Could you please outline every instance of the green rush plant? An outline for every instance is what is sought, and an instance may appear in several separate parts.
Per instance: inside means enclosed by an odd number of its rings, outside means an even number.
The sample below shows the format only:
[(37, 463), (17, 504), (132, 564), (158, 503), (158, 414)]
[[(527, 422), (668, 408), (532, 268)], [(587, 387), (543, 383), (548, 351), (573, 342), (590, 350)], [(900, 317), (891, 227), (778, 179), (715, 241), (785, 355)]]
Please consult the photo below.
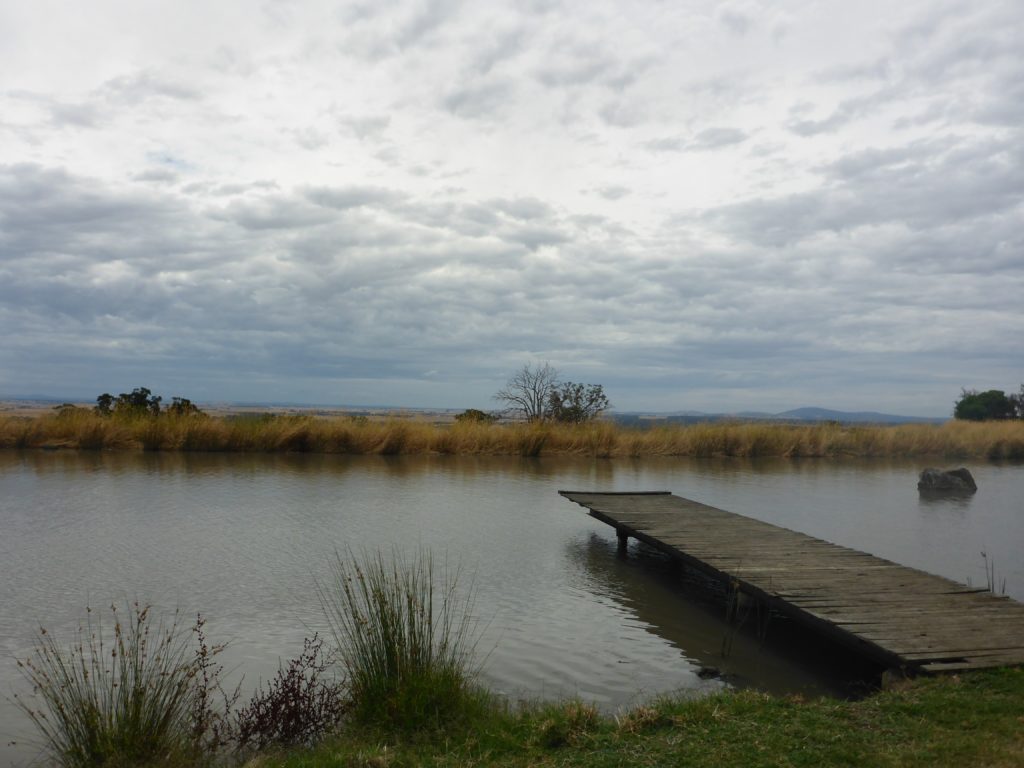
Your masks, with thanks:
[[(70, 644), (65, 647), (46, 629), (39, 629), (31, 655), (17, 663), (33, 691), (31, 696), (15, 695), (15, 703), (30, 719), (36, 727), (45, 754), (55, 764), (66, 767), (176, 764), (196, 762), (202, 751), (211, 747), (210, 729), (216, 730), (220, 720), (209, 705), (219, 668), (211, 661), (224, 647), (207, 648), (202, 632), (202, 618), (191, 628), (182, 625), (176, 612), (170, 620), (154, 618), (150, 607), (134, 602), (122, 613), (115, 604), (110, 606), (112, 627), (89, 607)], [(199, 649), (192, 648), (192, 634), (198, 637)]]
[(416, 731), (452, 725), (485, 705), (486, 696), (473, 684), (478, 668), (474, 662), (478, 624), (474, 614), (474, 591), (460, 588), (460, 570), (445, 563), (438, 566), (430, 553), (420, 549), (410, 558), (393, 549), (387, 557), (382, 551), (357, 557), (349, 550), (344, 558), (337, 552), (328, 583), (319, 585), (319, 596), (345, 676), (351, 719), (365, 725)]

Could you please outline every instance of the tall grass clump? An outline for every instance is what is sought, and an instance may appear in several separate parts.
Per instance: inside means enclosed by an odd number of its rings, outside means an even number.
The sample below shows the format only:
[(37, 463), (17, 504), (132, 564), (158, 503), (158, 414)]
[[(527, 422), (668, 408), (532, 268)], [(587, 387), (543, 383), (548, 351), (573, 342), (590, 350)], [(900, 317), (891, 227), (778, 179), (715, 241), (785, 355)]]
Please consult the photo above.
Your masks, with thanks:
[[(223, 719), (212, 709), (211, 694), (219, 684), (213, 658), (223, 647), (208, 648), (203, 635), (201, 618), (191, 629), (179, 623), (177, 613), (171, 621), (153, 618), (150, 607), (133, 603), (122, 616), (115, 605), (110, 606), (113, 624), (109, 629), (89, 608), (70, 645), (64, 648), (48, 630), (40, 629), (31, 656), (17, 663), (33, 690), (32, 697), (15, 696), (15, 703), (35, 724), (44, 751), (54, 764), (70, 767), (176, 764), (195, 762), (203, 753), (218, 746)], [(198, 637), (198, 648), (191, 643), (193, 633)]]
[(353, 721), (366, 726), (413, 731), (434, 729), (469, 721), (486, 707), (487, 697), (474, 683), (478, 669), (474, 661), (477, 632), (472, 588), (464, 590), (459, 585), (460, 572), (446, 564), (438, 568), (431, 553), (420, 550), (411, 559), (394, 550), (387, 558), (380, 550), (374, 554), (336, 556), (329, 581), (319, 587), (320, 599), (346, 679), (349, 712)]

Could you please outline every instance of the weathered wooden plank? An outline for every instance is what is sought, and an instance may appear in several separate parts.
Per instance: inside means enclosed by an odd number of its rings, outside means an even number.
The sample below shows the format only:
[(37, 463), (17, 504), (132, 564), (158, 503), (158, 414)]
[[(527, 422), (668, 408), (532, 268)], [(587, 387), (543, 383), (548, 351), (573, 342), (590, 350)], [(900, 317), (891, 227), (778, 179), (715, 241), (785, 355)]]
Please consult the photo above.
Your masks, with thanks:
[(877, 557), (664, 492), (619, 493), (559, 492), (588, 509), (594, 517), (616, 528), (621, 535), (637, 538), (686, 563), (747, 592), (785, 614), (887, 662), (932, 671), (1024, 664), (1024, 604)]

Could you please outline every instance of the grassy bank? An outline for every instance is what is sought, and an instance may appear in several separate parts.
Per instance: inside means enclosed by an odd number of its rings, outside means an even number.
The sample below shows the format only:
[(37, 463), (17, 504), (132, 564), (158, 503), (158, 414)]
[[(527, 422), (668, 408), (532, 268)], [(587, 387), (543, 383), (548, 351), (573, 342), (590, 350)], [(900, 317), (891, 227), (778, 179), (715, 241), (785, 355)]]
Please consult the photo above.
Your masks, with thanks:
[(393, 732), (369, 729), (349, 730), (312, 750), (262, 755), (257, 765), (299, 768), (346, 766), (610, 766), (913, 766), (1024, 766), (1024, 669), (917, 680), (857, 702), (776, 698), (752, 692), (729, 693), (694, 701), (666, 700), (611, 718), (602, 718), (590, 707), (574, 702), (516, 712), (499, 711), (455, 731), (397, 739)]
[(159, 416), (103, 417), (83, 408), (63, 414), (49, 414), (34, 418), (0, 417), (0, 448), (134, 449), (174, 451), (291, 452), (398, 455), (407, 454), (511, 455), (516, 456), (573, 455), (608, 457), (672, 456), (803, 457), (887, 457), (930, 456), (952, 459), (1024, 460), (1024, 422), (979, 422), (951, 421), (941, 425), (845, 426), (832, 423), (805, 425), (761, 423), (720, 423), (635, 429), (603, 421), (579, 425), (457, 423), (444, 426), (412, 419), (315, 418), (310, 416), (203, 417), (163, 414)]
[(67, 645), (40, 628), (34, 653), (18, 661), (31, 691), (16, 694), (16, 702), (37, 726), (46, 762), (68, 768), (145, 765), (178, 768), (189, 766), (385, 767), (390, 766), (583, 766), (1024, 766), (1024, 669), (1006, 669), (897, 682), (893, 687), (857, 701), (770, 696), (751, 691), (731, 691), (701, 698), (660, 698), (609, 718), (582, 701), (514, 706), (477, 687), (472, 588), (458, 587), (458, 574), (422, 551), (409, 558), (395, 552), (340, 557), (319, 592), (334, 644), (323, 657), (317, 635), (304, 643), (303, 653), (243, 703), (220, 686), (219, 646), (207, 646), (200, 617), (192, 630), (151, 616), (149, 607), (134, 604), (105, 624), (91, 612)]

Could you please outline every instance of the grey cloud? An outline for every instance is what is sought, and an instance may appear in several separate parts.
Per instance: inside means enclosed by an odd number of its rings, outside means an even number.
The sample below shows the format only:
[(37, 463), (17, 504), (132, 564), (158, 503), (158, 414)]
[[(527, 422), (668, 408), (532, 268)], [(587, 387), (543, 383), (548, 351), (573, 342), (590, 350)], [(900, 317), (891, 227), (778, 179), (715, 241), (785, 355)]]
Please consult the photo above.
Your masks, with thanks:
[(420, 0), (416, 5), (412, 13), (399, 28), (395, 36), (396, 42), (401, 49), (422, 41), (441, 26), (461, 4), (460, 0)]
[(462, 117), (473, 118), (485, 117), (499, 111), (512, 101), (513, 85), (511, 81), (492, 78), (458, 87), (448, 92), (443, 98), (442, 102), (445, 109)]
[(395, 211), (405, 219), (441, 231), (453, 232), (464, 237), (498, 240), (510, 247), (499, 251), (508, 254), (520, 254), (546, 246), (556, 245), (568, 241), (565, 224), (548, 204), (534, 198), (498, 199), (467, 205), (456, 205), (451, 203), (429, 204), (409, 202)]
[(885, 80), (891, 75), (893, 67), (889, 57), (881, 57), (869, 62), (831, 67), (820, 71), (814, 79), (822, 83), (837, 82), (841, 83), (850, 81), (867, 80)]
[(76, 101), (66, 101), (31, 91), (15, 90), (5, 93), (7, 97), (17, 101), (31, 103), (48, 115), (51, 126), (59, 129), (64, 127), (97, 129), (105, 123), (107, 117), (95, 103)]
[(753, 23), (750, 17), (744, 14), (730, 10), (725, 10), (720, 13), (718, 18), (727, 29), (734, 34), (740, 36), (744, 36), (751, 28)]
[[(765, 202), (757, 220), (747, 211), (714, 210), (704, 219), (691, 217), (678, 225), (687, 230), (715, 227), (717, 249), (669, 230), (652, 237), (624, 230), (614, 220), (569, 215), (540, 197), (470, 200), (398, 195), (380, 187), (306, 187), (264, 192), (257, 186), (238, 184), (239, 199), (224, 207), (209, 190), (196, 190), (192, 199), (123, 191), (38, 165), (0, 169), (0, 321), (21, 341), (0, 343), (0, 351), (13, 370), (86, 369), (102, 359), (103, 376), (127, 375), (145, 359), (148, 376), (175, 376), (192, 384), (184, 396), (222, 380), (275, 381), (278, 400), (295, 391), (296, 382), (341, 400), (356, 377), (393, 382), (413, 393), (423, 371), (444, 370), (447, 380), (502, 378), (527, 355), (590, 371), (620, 403), (641, 378), (651, 389), (639, 397), (668, 397), (683, 382), (728, 394), (758, 384), (793, 398), (793, 371), (840, 381), (848, 365), (879, 369), (895, 350), (926, 358), (941, 345), (955, 343), (980, 360), (1002, 344), (1005, 349), (1010, 334), (966, 321), (987, 293), (1006, 307), (1013, 280), (997, 280), (970, 265), (951, 286), (948, 268), (933, 257), (927, 270), (909, 271), (921, 255), (955, 241), (944, 253), (952, 258), (974, 243), (984, 258), (1011, 266), (1022, 241), (1003, 205), (986, 218), (957, 219), (929, 240), (895, 226), (885, 238), (866, 229), (845, 246), (842, 239), (821, 238), (821, 223), (850, 224), (839, 216), (849, 193), (912, 181), (909, 170), (935, 164), (931, 174), (957, 177), (980, 163), (979, 173), (993, 177), (983, 158), (1008, 148), (954, 143), (941, 151), (917, 147), (904, 162), (896, 153), (851, 158), (820, 170), (828, 182), (819, 207), (812, 196), (788, 198), (790, 209)], [(854, 218), (887, 232), (885, 219), (875, 219), (892, 200), (878, 200), (878, 210), (853, 207)], [(864, 270), (915, 246), (905, 265), (882, 274)], [(792, 240), (793, 213), (803, 207), (805, 243)], [(780, 218), (776, 239), (743, 237)], [(941, 320), (932, 303), (913, 303), (923, 293), (940, 297)]]
[(388, 128), (391, 120), (390, 116), (382, 114), (352, 115), (341, 114), (338, 118), (339, 123), (361, 139), (380, 139)]
[[(989, 247), (998, 249), (996, 234), (1003, 229), (998, 223), (1013, 219), (1024, 189), (1024, 157), (1017, 141), (949, 140), (915, 144), (901, 149), (867, 150), (847, 156), (823, 168), (826, 183), (814, 191), (766, 199), (755, 199), (707, 211), (704, 219), (728, 236), (772, 248), (853, 232), (861, 228), (889, 228), (916, 233), (919, 238), (933, 231), (943, 231), (946, 239), (958, 231), (967, 231), (975, 238), (974, 253), (983, 253)], [(946, 270), (969, 254), (938, 247), (931, 259), (942, 261)]]
[(608, 48), (606, 40), (562, 38), (554, 40), (544, 57), (543, 63), (536, 68), (535, 78), (547, 87), (556, 89), (575, 88), (588, 85), (597, 85), (620, 91), (636, 81), (654, 62), (648, 58), (623, 59), (619, 54)]
[(740, 143), (746, 140), (749, 136), (744, 132), (735, 128), (711, 127), (699, 132), (686, 147), (690, 149), (701, 150), (709, 150)]
[(59, 125), (70, 125), (82, 128), (97, 128), (101, 122), (101, 112), (94, 104), (72, 103), (63, 103), (55, 102), (50, 105), (50, 109), (53, 121)]
[(836, 131), (858, 118), (882, 114), (886, 109), (897, 113), (893, 120), (894, 128), (899, 129), (939, 122), (954, 125), (969, 121), (999, 125), (1019, 125), (1024, 113), (1014, 95), (1024, 90), (1024, 66), (1018, 54), (1019, 43), (1013, 31), (1020, 25), (1019, 12), (1007, 4), (975, 4), (970, 6), (952, 6), (935, 9), (912, 26), (897, 33), (893, 41), (891, 54), (865, 63), (821, 71), (812, 77), (813, 81), (825, 84), (847, 80), (879, 81), (881, 85), (875, 91), (842, 101), (828, 114), (819, 118), (795, 117), (788, 122), (788, 128), (801, 137)]
[[(905, 100), (911, 95), (904, 86), (897, 84), (882, 87), (865, 95), (842, 100), (827, 117), (816, 119), (800, 119), (796, 116), (788, 122), (787, 127), (796, 134), (807, 137), (836, 131), (855, 120), (868, 115), (878, 114), (884, 109)], [(797, 115), (812, 107), (803, 104), (795, 106), (792, 112)]]
[(13, 237), (17, 234), (30, 239), (19, 244), (8, 253), (17, 254), (24, 251), (59, 250), (58, 243), (68, 241), (88, 243), (92, 228), (122, 235), (136, 227), (132, 219), (151, 221), (170, 215), (174, 207), (162, 199), (136, 195), (104, 195), (77, 183), (74, 177), (62, 169), (45, 168), (31, 163), (0, 167), (0, 219), (4, 224), (4, 237)]
[(136, 105), (151, 98), (162, 98), (185, 101), (195, 101), (202, 98), (202, 93), (194, 87), (168, 79), (147, 71), (118, 77), (105, 81), (98, 94), (106, 100), (126, 105)]
[(137, 181), (159, 183), (173, 183), (177, 182), (179, 178), (177, 174), (165, 168), (152, 168), (138, 173), (133, 176), (133, 180)]
[(321, 206), (340, 210), (363, 206), (371, 206), (383, 203), (397, 202), (405, 196), (400, 193), (381, 187), (358, 185), (342, 187), (316, 187), (306, 190), (306, 197), (311, 201)]
[(358, 3), (341, 10), (340, 15), (345, 25), (345, 34), (340, 48), (343, 53), (357, 55), (371, 61), (378, 61), (393, 57), (402, 52), (422, 47), (428, 49), (436, 45), (446, 24), (453, 18), (460, 4), (460, 0), (414, 0), (403, 4), (389, 4)]
[(644, 142), (643, 146), (650, 151), (657, 152), (709, 151), (741, 143), (749, 138), (748, 134), (738, 129), (725, 127), (710, 127), (700, 131), (689, 140), (684, 140), (678, 137), (665, 137)]
[(515, 28), (494, 32), (483, 41), (474, 53), (472, 59), (472, 68), (482, 74), (487, 74), (498, 65), (512, 59), (523, 50), (526, 33), (520, 26)]
[(291, 132), (295, 139), (296, 143), (304, 149), (311, 151), (317, 150), (327, 146), (330, 142), (329, 138), (324, 132), (312, 127), (306, 127)]
[(599, 195), (604, 198), (612, 201), (621, 199), (631, 194), (631, 190), (627, 187), (619, 185), (610, 185), (596, 189)]
[(287, 195), (277, 195), (253, 199), (236, 200), (219, 210), (210, 213), (213, 218), (233, 222), (246, 229), (253, 230), (291, 230), (317, 226), (330, 220), (331, 214), (319, 205), (311, 205)]
[(794, 120), (786, 124), (790, 131), (804, 137), (808, 137), (823, 133), (834, 131), (848, 123), (857, 114), (847, 105), (841, 105), (826, 117), (821, 119), (812, 119)]
[(644, 115), (633, 106), (618, 100), (614, 100), (607, 103), (598, 110), (598, 116), (608, 125), (620, 128), (627, 128), (640, 124), (644, 119)]
[(1005, 72), (992, 78), (987, 91), (977, 104), (965, 105), (961, 108), (972, 116), (978, 123), (1016, 128), (1024, 124), (1024, 65), (1012, 71)]
[(265, 192), (279, 189), (278, 183), (270, 180), (258, 180), (251, 182), (222, 183), (204, 182), (192, 182), (182, 187), (182, 191), (190, 195), (208, 195), (216, 197), (228, 197), (240, 195), (250, 192)]
[(942, 139), (914, 142), (908, 145), (881, 149), (877, 148), (870, 148), (849, 153), (821, 167), (826, 176), (838, 180), (846, 180), (878, 172), (884, 169), (893, 169), (913, 163), (926, 163), (930, 160), (955, 147), (957, 139), (950, 137)]
[(516, 198), (514, 199), (496, 199), (489, 202), (490, 207), (513, 218), (527, 220), (551, 217), (554, 212), (550, 205), (543, 201), (536, 198)]
[(547, 246), (557, 245), (568, 241), (567, 235), (559, 227), (536, 225), (521, 225), (505, 229), (501, 236), (505, 239), (516, 242), (531, 250)]
[(553, 56), (537, 73), (537, 80), (550, 87), (574, 86), (604, 79), (613, 65), (613, 60), (599, 49), (581, 45), (567, 49), (556, 49)]
[(666, 137), (645, 142), (643, 146), (648, 149), (655, 152), (674, 152), (681, 151), (685, 145), (683, 141), (676, 137)]

